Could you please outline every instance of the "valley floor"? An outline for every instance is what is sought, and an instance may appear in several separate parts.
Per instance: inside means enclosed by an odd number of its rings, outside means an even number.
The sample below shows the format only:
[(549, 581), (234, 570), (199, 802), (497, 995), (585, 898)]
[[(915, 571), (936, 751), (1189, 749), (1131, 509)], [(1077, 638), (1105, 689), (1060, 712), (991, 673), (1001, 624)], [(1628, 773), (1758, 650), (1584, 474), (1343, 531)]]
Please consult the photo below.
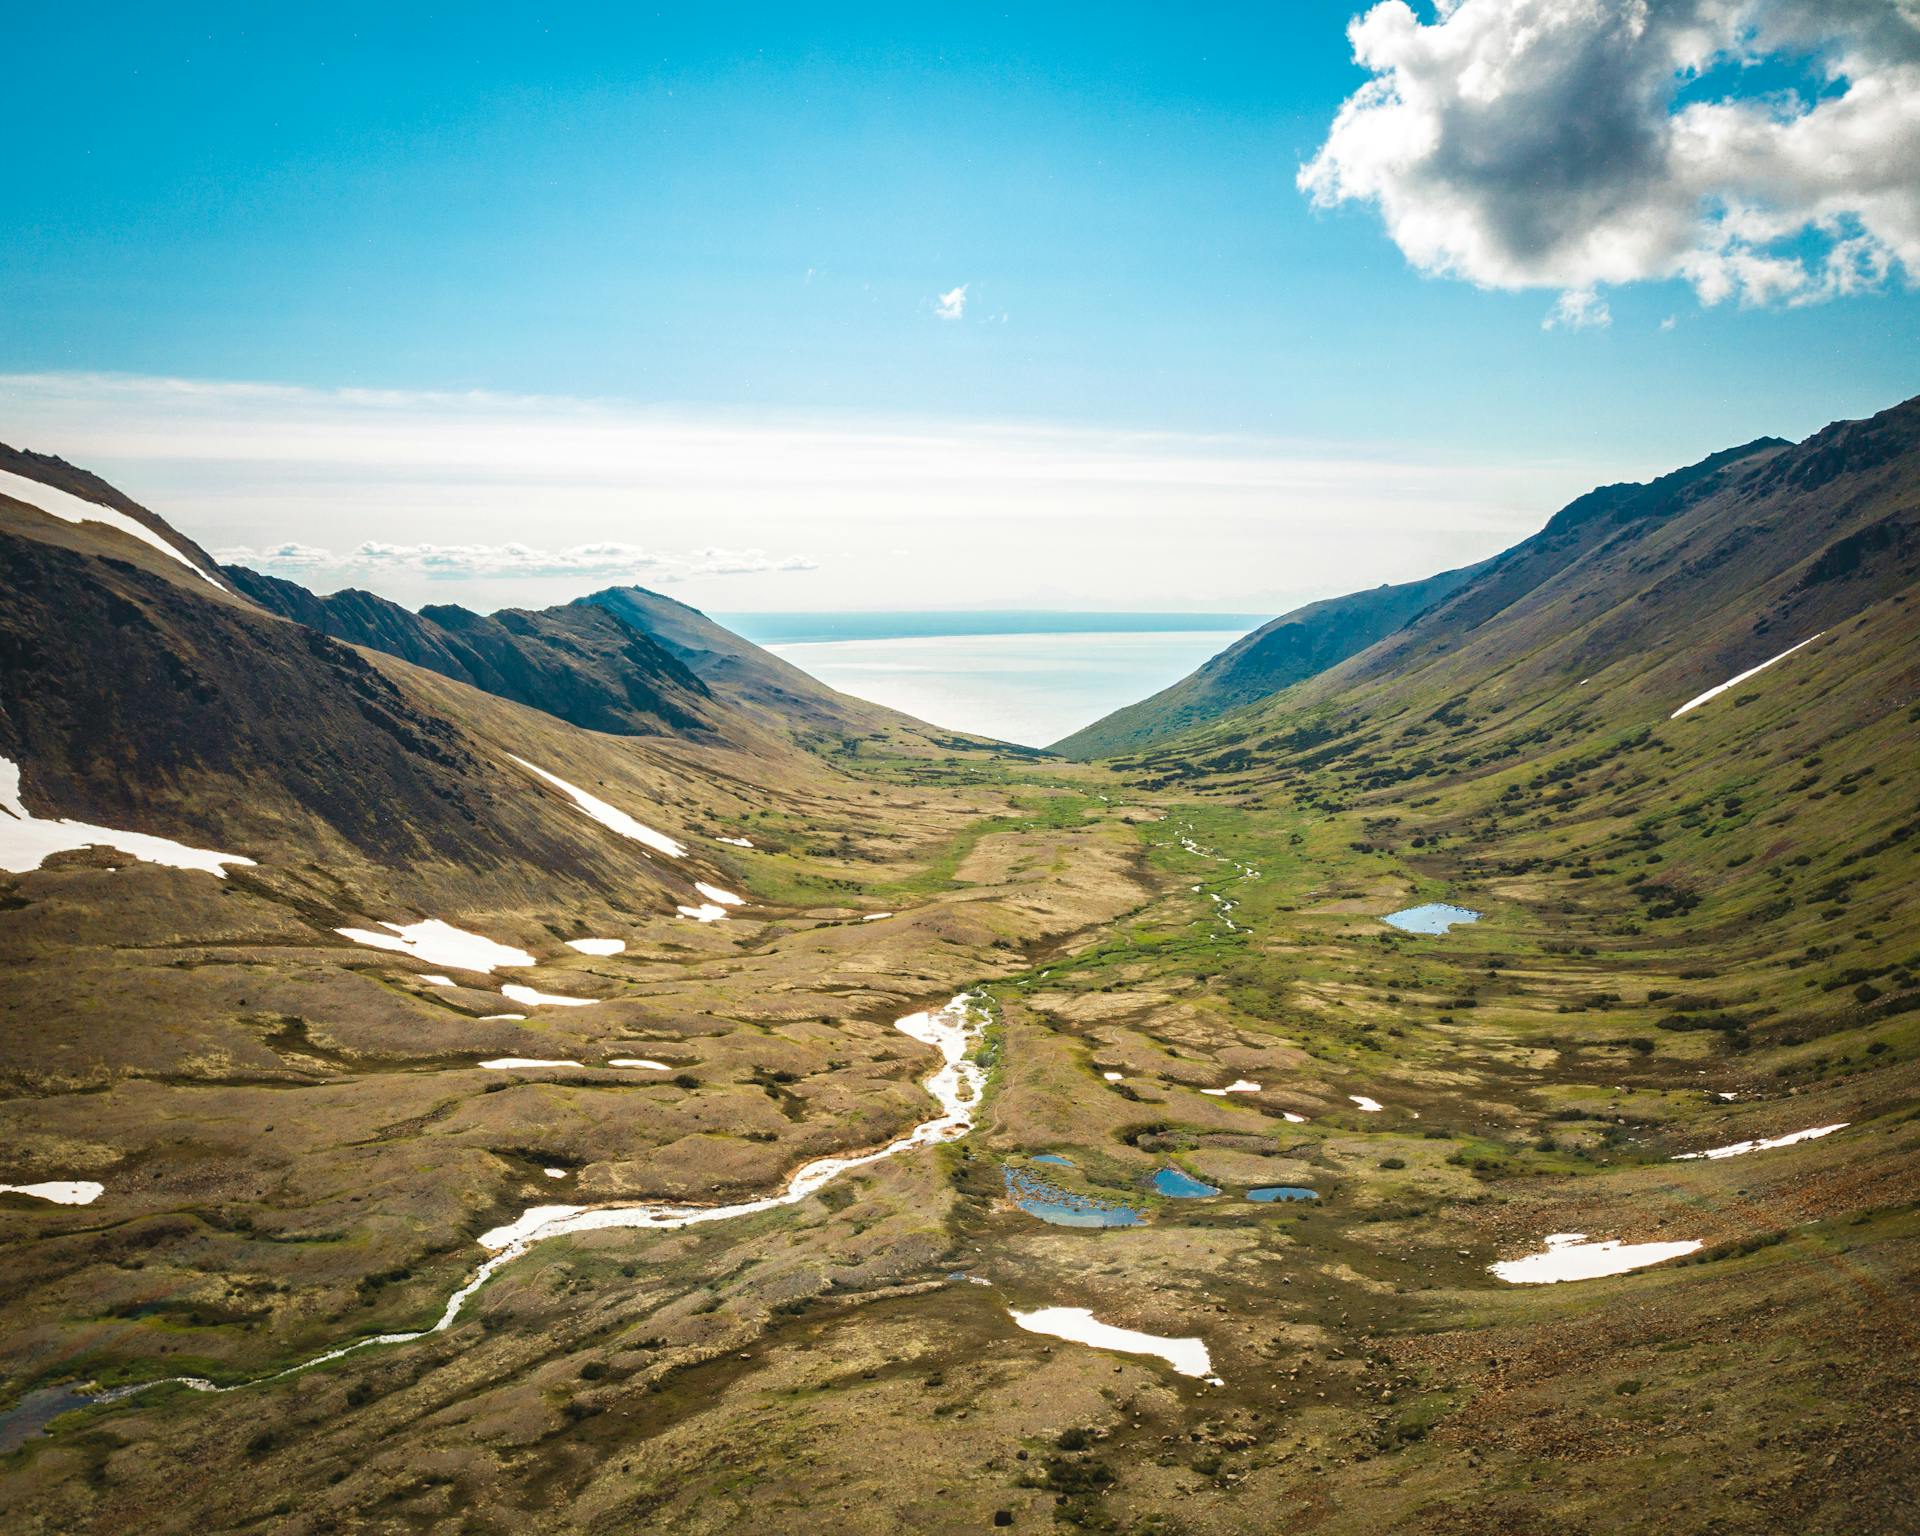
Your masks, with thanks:
[[(216, 1396), (174, 1385), (61, 1415), (0, 1457), (0, 1526), (11, 1531), (940, 1532), (1066, 1527), (1135, 1533), (1890, 1532), (1909, 1529), (1920, 1490), (1914, 1299), (1920, 1275), (1920, 912), (1897, 854), (1841, 888), (1845, 916), (1753, 920), (1765, 890), (1653, 916), (1645, 866), (1695, 858), (1702, 827), (1606, 811), (1585, 780), (1346, 792), (1198, 783), (964, 752), (945, 759), (864, 758), (792, 824), (758, 826), (730, 869), (748, 902), (717, 923), (631, 921), (619, 956), (563, 951), (578, 925), (530, 895), (496, 935), (544, 948), (534, 987), (598, 1000), (503, 1021), (498, 978), (439, 986), (405, 958), (344, 944), (268, 877), (55, 861), (4, 896), (10, 1158), (103, 1182), (86, 1207), (0, 1194), (3, 1402), (63, 1385), (190, 1375), (241, 1384), (365, 1335), (426, 1327), (486, 1253), (476, 1239), (534, 1204), (729, 1203), (772, 1192), (806, 1159), (879, 1146), (935, 1113), (923, 1087), (939, 1057), (893, 1021), (980, 988), (985, 1098), (969, 1133), (848, 1172), (802, 1202), (697, 1226), (556, 1235), (498, 1270), (448, 1330)], [(1559, 1284), (1510, 1284), (1490, 1271), (1563, 1235), (1697, 1247), (1648, 1268)], [(1020, 1328), (1012, 1311), (1086, 1307), (1104, 1324), (1204, 1344), (1213, 1378)], [(1135, 1209), (1137, 1226), (1052, 1226), (1010, 1200), (1009, 1169), (1088, 1209)], [(1795, 872), (1794, 831), (1728, 822), (1710, 848)], [(1440, 936), (1398, 933), (1381, 916), (1432, 899), (1482, 914)], [(1863, 754), (1859, 821), (1903, 785)], [(1837, 1124), (1823, 1136), (1718, 1158), (1685, 1155)], [(1168, 1168), (1220, 1193), (1176, 1199), (1148, 1182)], [(1311, 1188), (1314, 1201), (1250, 1202), (1273, 1184)], [(79, 911), (102, 913), (87, 947), (70, 943)]]

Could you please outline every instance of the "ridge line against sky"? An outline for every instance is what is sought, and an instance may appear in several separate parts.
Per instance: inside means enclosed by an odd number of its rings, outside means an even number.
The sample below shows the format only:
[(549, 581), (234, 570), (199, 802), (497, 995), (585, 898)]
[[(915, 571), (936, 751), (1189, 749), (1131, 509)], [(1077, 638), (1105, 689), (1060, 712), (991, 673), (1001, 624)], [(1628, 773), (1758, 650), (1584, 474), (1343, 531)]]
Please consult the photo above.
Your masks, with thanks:
[(840, 414), (693, 410), (479, 392), (337, 390), (100, 375), (0, 375), (0, 418), (13, 445), (54, 453), (98, 472), (230, 563), (250, 564), (324, 591), (357, 584), (407, 603), (457, 601), (478, 607), (539, 606), (620, 581), (657, 586), (703, 608), (854, 611), (906, 607), (1278, 612), (1313, 598), (1423, 575), (1484, 557), (1536, 528), (1560, 505), (1616, 471), (1600, 464), (1270, 441), (1248, 436)]

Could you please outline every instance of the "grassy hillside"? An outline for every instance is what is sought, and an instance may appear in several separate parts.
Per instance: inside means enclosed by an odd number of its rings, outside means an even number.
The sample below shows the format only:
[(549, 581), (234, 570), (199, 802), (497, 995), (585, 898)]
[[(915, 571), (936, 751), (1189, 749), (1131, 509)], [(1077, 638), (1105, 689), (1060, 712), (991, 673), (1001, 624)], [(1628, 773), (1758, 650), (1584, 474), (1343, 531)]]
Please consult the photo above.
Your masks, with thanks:
[(1050, 750), (1083, 761), (1136, 750), (1276, 693), (1369, 647), (1472, 579), (1480, 568), (1470, 567), (1411, 583), (1391, 585), (1311, 604), (1277, 618), (1239, 640), (1184, 679), (1154, 695), (1116, 711), (1054, 744)]

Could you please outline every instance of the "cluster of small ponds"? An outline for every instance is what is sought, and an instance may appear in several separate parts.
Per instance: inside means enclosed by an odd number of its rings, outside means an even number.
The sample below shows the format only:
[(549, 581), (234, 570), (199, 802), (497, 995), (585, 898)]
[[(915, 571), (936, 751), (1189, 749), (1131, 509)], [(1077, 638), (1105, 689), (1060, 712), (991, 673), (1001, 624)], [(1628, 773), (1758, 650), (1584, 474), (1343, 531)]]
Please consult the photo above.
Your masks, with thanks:
[[(1126, 1202), (1072, 1190), (1032, 1170), (1007, 1164), (1001, 1168), (1008, 1198), (1019, 1210), (1051, 1224), (1070, 1227), (1129, 1227), (1145, 1224), (1147, 1211)], [(1159, 1168), (1147, 1181), (1155, 1193), (1174, 1199), (1205, 1199), (1221, 1195), (1222, 1188), (1204, 1182), (1173, 1166)], [(1256, 1203), (1275, 1203), (1318, 1200), (1318, 1192), (1303, 1185), (1272, 1185), (1249, 1188), (1243, 1198)], [(1072, 1160), (1054, 1152), (1032, 1155), (1029, 1162), (1072, 1167)]]

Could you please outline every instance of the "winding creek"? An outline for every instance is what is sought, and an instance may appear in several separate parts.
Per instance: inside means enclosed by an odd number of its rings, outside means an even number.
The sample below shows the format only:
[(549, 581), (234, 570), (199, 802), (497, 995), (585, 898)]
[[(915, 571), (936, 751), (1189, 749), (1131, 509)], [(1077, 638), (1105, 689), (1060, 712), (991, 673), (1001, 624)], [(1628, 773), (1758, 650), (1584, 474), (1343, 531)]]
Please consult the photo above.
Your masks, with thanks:
[(469, 1279), (450, 1295), (438, 1319), (427, 1328), (362, 1337), (274, 1373), (227, 1385), (192, 1376), (169, 1377), (93, 1392), (69, 1383), (33, 1391), (0, 1419), (0, 1444), (10, 1445), (40, 1432), (51, 1418), (70, 1409), (116, 1403), (162, 1385), (180, 1385), (197, 1392), (224, 1393), (288, 1377), (373, 1346), (407, 1344), (451, 1328), (470, 1299), (499, 1271), (545, 1240), (581, 1232), (618, 1228), (674, 1229), (729, 1220), (799, 1203), (841, 1175), (909, 1151), (958, 1140), (971, 1130), (985, 1087), (985, 1069), (967, 1056), (982, 1038), (987, 1014), (977, 993), (958, 993), (939, 1009), (911, 1014), (896, 1021), (896, 1029), (939, 1052), (943, 1062), (922, 1085), (940, 1107), (940, 1114), (874, 1151), (812, 1160), (798, 1169), (780, 1192), (729, 1206), (694, 1206), (657, 1203), (595, 1206), (547, 1204), (530, 1207), (515, 1220), (482, 1233), (479, 1243), (488, 1253)]

